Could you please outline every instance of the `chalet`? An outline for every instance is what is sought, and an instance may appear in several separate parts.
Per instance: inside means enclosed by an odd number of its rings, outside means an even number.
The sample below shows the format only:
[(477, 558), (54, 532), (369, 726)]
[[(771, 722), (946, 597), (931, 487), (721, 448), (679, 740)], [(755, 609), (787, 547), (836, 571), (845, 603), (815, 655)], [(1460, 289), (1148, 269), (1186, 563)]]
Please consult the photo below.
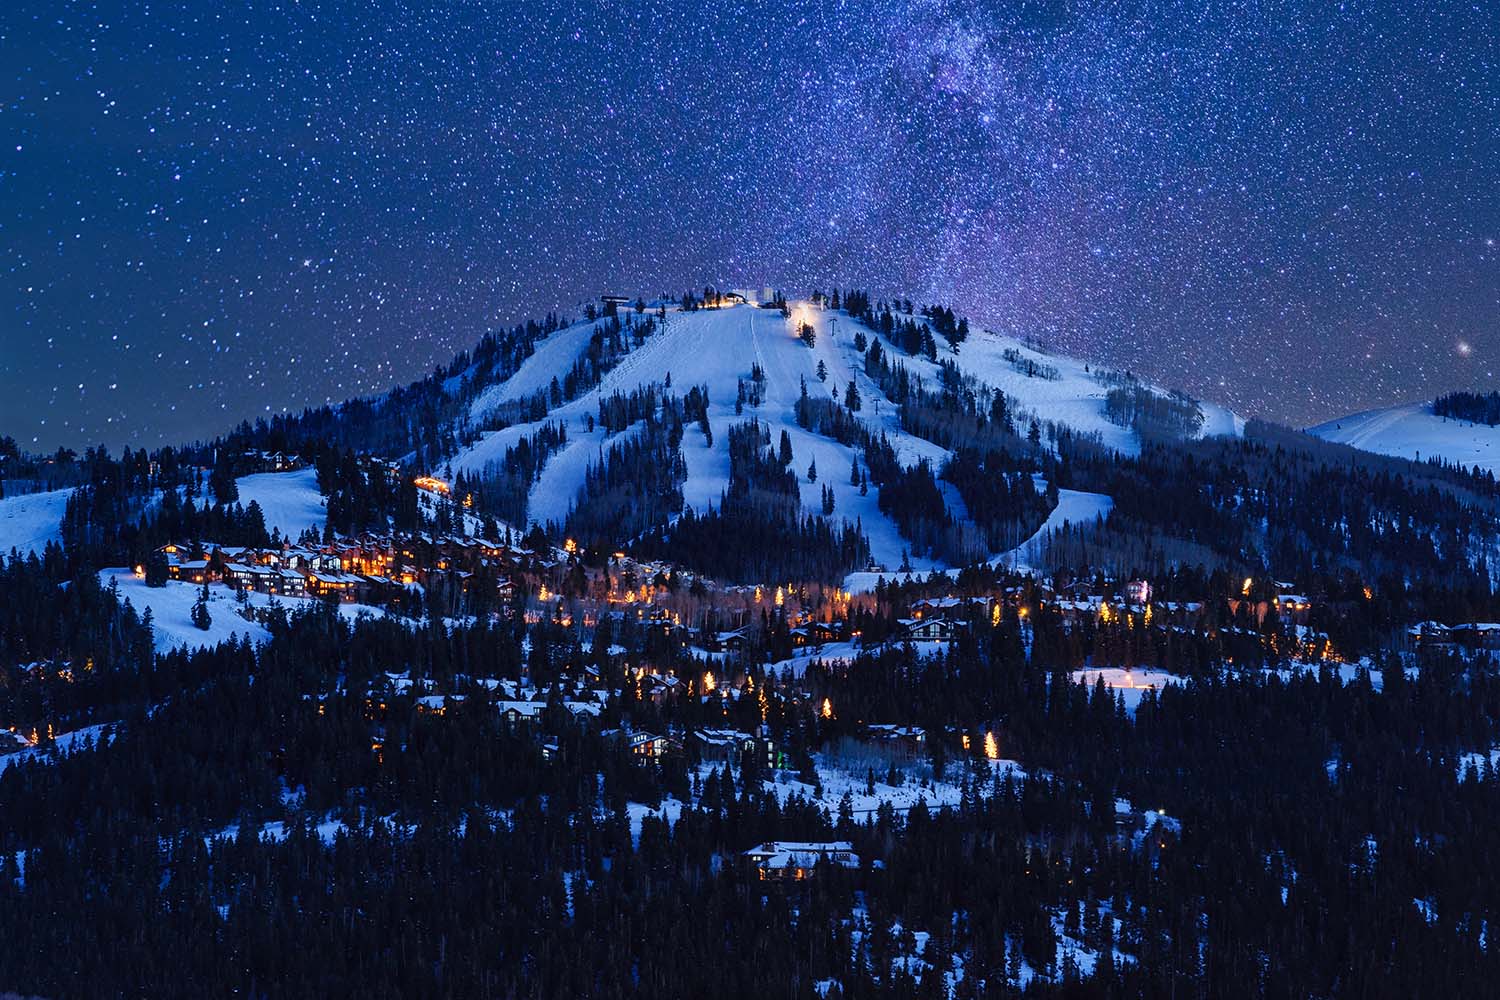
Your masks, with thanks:
[(957, 625), (949, 619), (939, 617), (927, 619), (902, 619), (901, 623), (905, 628), (904, 637), (914, 641), (953, 640)]
[(512, 730), (528, 728), (540, 721), (542, 713), (546, 706), (544, 702), (534, 701), (510, 701), (498, 701), (497, 706), (503, 723)]
[(925, 730), (920, 727), (885, 724), (872, 724), (864, 727), (861, 733), (861, 740), (868, 745), (876, 747), (894, 757), (910, 760), (917, 759), (924, 755), (927, 747)]
[(196, 584), (200, 584), (210, 579), (210, 571), (208, 561), (203, 559), (185, 560), (175, 564), (169, 563), (169, 575), (173, 579)]
[(768, 737), (727, 729), (698, 729), (689, 736), (689, 745), (694, 748), (703, 763), (743, 766), (746, 761), (753, 760), (760, 766), (773, 770), (778, 762), (774, 741)]
[(744, 852), (742, 857), (760, 881), (801, 881), (814, 877), (821, 864), (848, 869), (857, 869), (860, 865), (860, 857), (852, 850), (852, 843), (845, 841), (813, 842), (770, 841), (761, 844)]
[(1411, 626), (1407, 631), (1408, 637), (1417, 645), (1418, 649), (1442, 652), (1452, 651), (1457, 645), (1452, 629), (1441, 623), (1433, 621), (1427, 621)]
[(734, 630), (717, 632), (706, 642), (706, 648), (711, 652), (726, 652), (738, 654), (743, 653), (748, 643), (746, 634), (748, 628), (742, 627)]
[(1295, 594), (1280, 594), (1275, 598), (1278, 615), (1285, 621), (1292, 621), (1299, 624), (1305, 624), (1311, 603), (1306, 596)]
[(677, 677), (668, 674), (648, 673), (640, 677), (643, 694), (654, 703), (659, 705), (677, 695), (682, 689), (681, 683)]
[(830, 623), (820, 622), (813, 622), (807, 627), (811, 640), (815, 643), (822, 643), (838, 641), (841, 637), (844, 624), (837, 622)]
[(363, 583), (360, 577), (338, 571), (317, 569), (308, 571), (306, 575), (306, 591), (313, 597), (336, 597), (340, 600), (350, 602), (355, 601), (363, 588)]
[(272, 583), (271, 593), (294, 597), (303, 597), (306, 592), (306, 583), (305, 578), (301, 573), (291, 569), (280, 569), (275, 571), (275, 577)]
[(680, 743), (668, 736), (641, 731), (624, 734), (624, 741), (633, 757), (640, 760), (654, 762), (666, 755), (680, 749)]
[(1454, 641), (1460, 645), (1472, 649), (1495, 650), (1500, 649), (1500, 623), (1484, 622), (1458, 624), (1452, 627), (1451, 632)]

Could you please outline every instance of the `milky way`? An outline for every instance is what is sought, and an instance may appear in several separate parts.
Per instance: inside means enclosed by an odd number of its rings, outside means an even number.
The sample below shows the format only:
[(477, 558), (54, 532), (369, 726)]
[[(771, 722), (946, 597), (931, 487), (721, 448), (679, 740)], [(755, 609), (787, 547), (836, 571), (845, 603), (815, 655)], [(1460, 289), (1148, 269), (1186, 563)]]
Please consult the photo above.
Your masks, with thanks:
[(1247, 412), (1296, 424), (1457, 387), (1494, 388), (1500, 301), (1500, 4), (1385, 4), (974, 4), (877, 0), (834, 3), (445, 3), (435, 12), (398, 4), (66, 5), (23, 0), (0, 12), (0, 429), (30, 446), (151, 445), (209, 436), (244, 418), (374, 392), (421, 375), (492, 328), (557, 309), (571, 315), (600, 291), (648, 293), (714, 284), (807, 290), (837, 284), (953, 305), (991, 329), (1040, 337), (1060, 350), (1130, 368)]

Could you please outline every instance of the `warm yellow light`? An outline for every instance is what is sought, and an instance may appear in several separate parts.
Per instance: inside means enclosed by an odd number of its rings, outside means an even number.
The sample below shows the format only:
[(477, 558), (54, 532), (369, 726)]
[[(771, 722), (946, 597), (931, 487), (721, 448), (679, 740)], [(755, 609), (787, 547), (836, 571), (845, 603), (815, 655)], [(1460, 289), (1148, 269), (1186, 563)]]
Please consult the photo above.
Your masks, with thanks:
[(774, 603), (776, 607), (782, 607), (784, 604), (785, 597), (783, 589), (779, 584), (775, 593)]
[(830, 719), (834, 716), (830, 698), (825, 697), (822, 703), (820, 714), (823, 719)]
[(1244, 579), (1242, 587), (1242, 595), (1247, 596), (1249, 595), (1253, 582), (1252, 578), (1248, 577)]
[(999, 753), (998, 744), (992, 731), (987, 731), (985, 735), (984, 744), (984, 750), (986, 758), (990, 760), (999, 760)]
[(705, 692), (713, 692), (716, 688), (716, 680), (712, 672), (705, 672), (703, 679), (703, 688)]

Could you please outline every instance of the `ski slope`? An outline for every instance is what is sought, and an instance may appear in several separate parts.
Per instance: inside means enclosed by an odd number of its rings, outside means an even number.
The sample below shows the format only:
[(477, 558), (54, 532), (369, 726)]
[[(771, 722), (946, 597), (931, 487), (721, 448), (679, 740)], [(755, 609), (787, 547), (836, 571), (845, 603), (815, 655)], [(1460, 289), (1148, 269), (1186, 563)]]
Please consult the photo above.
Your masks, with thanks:
[[(853, 344), (858, 332), (870, 340), (882, 339), (848, 315), (807, 302), (792, 303), (790, 316), (748, 305), (667, 314), (663, 327), (620, 361), (599, 387), (551, 411), (543, 420), (488, 433), (451, 460), (450, 471), (477, 475), (546, 423), (561, 422), (567, 428), (568, 444), (549, 459), (529, 496), (530, 520), (563, 522), (575, 502), (587, 470), (615, 443), (638, 431), (633, 427), (613, 436), (587, 427), (587, 419), (598, 414), (599, 398), (671, 379), (671, 392), (680, 396), (696, 385), (708, 388), (712, 444), (696, 425), (686, 428), (681, 449), (688, 474), (683, 487), (684, 504), (700, 511), (717, 503), (729, 484), (728, 428), (754, 418), (767, 425), (774, 445), (784, 429), (790, 438), (804, 507), (819, 512), (824, 484), (834, 489), (834, 517), (858, 521), (868, 538), (876, 568), (869, 583), (907, 563), (918, 573), (949, 568), (932, 560), (907, 556), (908, 546), (893, 522), (879, 511), (874, 489), (864, 496), (849, 481), (856, 450), (798, 427), (794, 408), (805, 384), (808, 393), (841, 398), (849, 381), (854, 379), (864, 404), (856, 416), (868, 429), (886, 434), (902, 463), (909, 466), (925, 458), (938, 469), (949, 456), (943, 448), (901, 430), (899, 411), (863, 372), (863, 357)], [(954, 360), (963, 372), (1010, 395), (1024, 416), (1057, 423), (1094, 436), (1107, 446), (1132, 455), (1141, 447), (1136, 433), (1105, 418), (1106, 382), (1084, 362), (1043, 354), (1012, 339), (984, 330), (974, 332), (954, 356), (944, 343), (938, 357)], [(478, 420), (502, 403), (545, 389), (586, 351), (594, 324), (584, 323), (559, 330), (542, 342), (512, 377), (480, 393), (470, 416)], [(765, 371), (764, 403), (734, 413), (739, 381), (748, 383), (755, 363)], [(1205, 434), (1242, 433), (1243, 421), (1225, 409), (1202, 403)], [(939, 381), (939, 366), (923, 357), (911, 357), (881, 341), (891, 357), (932, 386)], [(1108, 498), (1088, 500), (1073, 496), (1055, 515), (1065, 520), (1085, 521), (1107, 507)], [(1004, 356), (1008, 350), (1057, 371), (1057, 378), (1029, 377)], [(815, 345), (809, 348), (796, 334), (804, 323), (815, 328)], [(808, 482), (806, 472), (816, 462), (818, 481)], [(960, 517), (964, 514), (961, 503), (950, 504)], [(827, 381), (817, 378), (820, 361)]]
[(538, 344), (533, 354), (526, 358), (511, 377), (487, 388), (474, 399), (470, 411), (471, 418), (477, 420), (487, 415), (502, 403), (523, 399), (549, 387), (554, 377), (561, 379), (587, 347), (596, 323), (588, 320), (556, 331)]
[(311, 527), (322, 530), (326, 513), (324, 500), (318, 489), (316, 469), (309, 468), (292, 472), (254, 474), (238, 478), (239, 503), (247, 507), (253, 501), (259, 504), (264, 516), (267, 532), (278, 529), (283, 537), (295, 541), (306, 528)]
[(46, 492), (20, 495), (0, 499), (0, 556), (8, 557), (13, 549), (25, 555), (34, 553), (40, 555), (49, 541), (61, 541), (60, 524), (72, 489), (61, 489)]
[[(685, 503), (698, 511), (717, 504), (729, 483), (728, 427), (754, 418), (767, 425), (774, 445), (784, 429), (791, 439), (803, 504), (810, 510), (821, 510), (821, 489), (827, 483), (835, 492), (835, 516), (859, 521), (870, 540), (874, 560), (893, 567), (901, 564), (906, 546), (894, 524), (878, 510), (875, 491), (863, 496), (849, 482), (855, 450), (804, 430), (795, 423), (795, 406), (805, 381), (809, 393), (843, 393), (847, 381), (854, 377), (867, 404), (858, 416), (869, 426), (885, 430), (902, 461), (911, 464), (924, 457), (939, 465), (948, 455), (942, 448), (900, 431), (898, 410), (888, 404), (875, 405), (878, 392), (862, 370), (852, 346), (852, 328), (840, 330), (837, 342), (830, 332), (829, 314), (799, 311), (789, 320), (776, 311), (738, 305), (719, 309), (669, 313), (664, 327), (622, 359), (597, 388), (550, 412), (544, 421), (513, 426), (488, 435), (451, 461), (454, 472), (480, 473), (488, 463), (502, 461), (506, 450), (548, 422), (562, 422), (568, 429), (569, 443), (549, 460), (529, 497), (529, 516), (533, 521), (564, 520), (576, 499), (588, 466), (635, 428), (610, 437), (603, 429), (587, 430), (586, 418), (597, 415), (599, 398), (665, 381), (670, 373), (673, 394), (683, 395), (693, 386), (707, 386), (712, 446), (695, 424), (686, 429), (681, 449), (688, 472), (683, 488)], [(492, 404), (549, 385), (552, 374), (565, 371), (588, 344), (588, 332), (573, 327), (554, 333), (500, 390), (481, 395)], [(767, 372), (763, 404), (734, 413), (739, 379), (748, 381), (756, 362)], [(796, 336), (796, 323), (805, 318), (817, 329), (816, 346), (810, 349)], [(818, 481), (808, 482), (805, 471), (816, 462)], [(820, 359), (829, 375), (826, 384), (816, 377)], [(930, 560), (912, 559), (914, 567), (936, 568)]]
[(1500, 427), (1440, 417), (1433, 413), (1429, 403), (1418, 403), (1361, 412), (1308, 428), (1307, 433), (1331, 442), (1344, 444), (1373, 453), (1422, 461), (1435, 457), (1469, 468), (1477, 467), (1490, 472), (1500, 471)]

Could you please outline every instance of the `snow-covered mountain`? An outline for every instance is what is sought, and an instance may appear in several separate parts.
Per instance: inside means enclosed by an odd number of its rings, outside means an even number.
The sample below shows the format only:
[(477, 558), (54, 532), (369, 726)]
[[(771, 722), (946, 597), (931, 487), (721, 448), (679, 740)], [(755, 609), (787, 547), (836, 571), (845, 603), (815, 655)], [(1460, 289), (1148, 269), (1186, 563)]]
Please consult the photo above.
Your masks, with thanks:
[[(864, 403), (855, 417), (872, 431), (885, 434), (906, 466), (926, 458), (938, 469), (950, 455), (943, 447), (903, 430), (899, 410), (866, 373), (856, 337), (876, 341), (913, 376), (936, 388), (942, 379), (938, 362), (905, 353), (850, 315), (815, 302), (791, 302), (789, 315), (748, 304), (688, 311), (669, 308), (659, 329), (622, 359), (595, 388), (548, 410), (544, 417), (486, 432), (451, 459), (447, 472), (475, 476), (504, 459), (505, 452), (549, 423), (563, 423), (568, 443), (548, 460), (529, 494), (528, 519), (563, 523), (590, 466), (619, 434), (611, 435), (594, 421), (601, 399), (653, 384), (670, 384), (679, 395), (696, 386), (708, 389), (712, 441), (695, 427), (687, 430), (681, 448), (688, 475), (682, 489), (684, 502), (699, 512), (718, 503), (729, 484), (728, 426), (754, 418), (769, 426), (773, 442), (784, 430), (791, 440), (798, 472), (815, 462), (822, 475), (815, 484), (802, 475), (799, 487), (806, 510), (819, 510), (825, 485), (832, 488), (839, 517), (862, 523), (876, 564), (896, 568), (909, 545), (880, 508), (875, 490), (863, 495), (850, 481), (850, 465), (861, 458), (854, 448), (799, 427), (794, 410), (803, 390), (842, 399), (852, 378)], [(1105, 446), (1131, 455), (1141, 448), (1137, 432), (1107, 416), (1106, 399), (1111, 388), (1127, 384), (1166, 398), (1168, 392), (1076, 360), (1041, 352), (1014, 339), (976, 329), (954, 354), (939, 337), (937, 359), (952, 362), (984, 392), (1004, 391), (1021, 428), (1033, 420), (1093, 436)], [(530, 398), (563, 377), (587, 350), (596, 324), (582, 321), (549, 335), (510, 377), (480, 390), (468, 416), (476, 427), (505, 405)], [(1199, 434), (1241, 434), (1244, 421), (1221, 407), (1199, 403)], [(756, 366), (765, 374), (762, 404), (736, 413), (737, 392)], [(950, 510), (962, 515), (963, 502), (949, 483), (941, 483)], [(917, 571), (944, 568), (929, 560), (911, 559)], [(798, 335), (804, 325), (814, 328), (811, 346)], [(1078, 505), (1093, 511), (1105, 509), (1096, 503)]]
[(1307, 433), (1331, 442), (1344, 444), (1373, 453), (1422, 461), (1436, 458), (1468, 468), (1478, 467), (1490, 471), (1500, 471), (1500, 427), (1443, 417), (1435, 414), (1431, 403), (1416, 403), (1366, 411), (1339, 418), (1307, 429)]

